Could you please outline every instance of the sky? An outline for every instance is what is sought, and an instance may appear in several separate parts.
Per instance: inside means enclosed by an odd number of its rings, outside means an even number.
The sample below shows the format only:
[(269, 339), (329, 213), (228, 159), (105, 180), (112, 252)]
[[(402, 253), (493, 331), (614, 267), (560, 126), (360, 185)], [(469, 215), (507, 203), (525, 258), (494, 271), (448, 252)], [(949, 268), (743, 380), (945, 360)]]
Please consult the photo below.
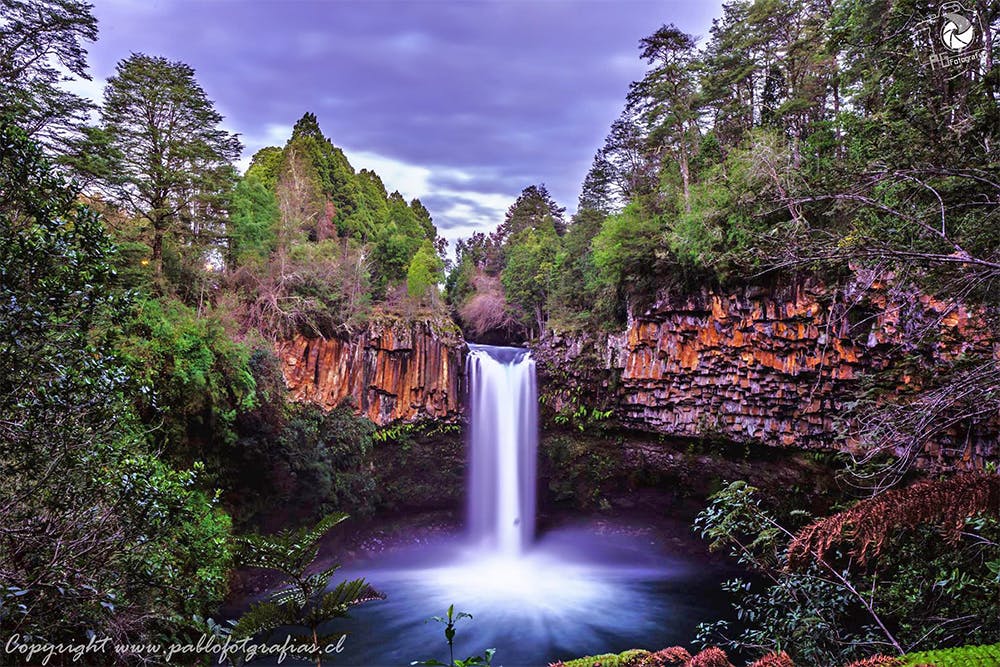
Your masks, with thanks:
[(345, 152), (355, 169), (375, 169), (390, 192), (397, 189), (408, 199), (418, 196), (430, 211), (441, 234), (450, 240), (495, 227), (523, 188), (543, 182), (559, 204), (573, 212), (584, 176), (621, 108), (630, 82), (641, 78), (645, 68), (638, 56), (638, 41), (667, 22), (704, 38), (722, 0), (408, 0), (92, 0), (101, 35), (89, 50), (92, 81), (70, 84), (71, 89), (97, 99), (118, 61), (137, 51), (191, 64), (201, 85), (225, 118), (225, 127), (240, 134), (245, 148), (241, 168), (263, 146), (285, 144), (295, 121), (309, 110), (317, 115), (322, 131)]

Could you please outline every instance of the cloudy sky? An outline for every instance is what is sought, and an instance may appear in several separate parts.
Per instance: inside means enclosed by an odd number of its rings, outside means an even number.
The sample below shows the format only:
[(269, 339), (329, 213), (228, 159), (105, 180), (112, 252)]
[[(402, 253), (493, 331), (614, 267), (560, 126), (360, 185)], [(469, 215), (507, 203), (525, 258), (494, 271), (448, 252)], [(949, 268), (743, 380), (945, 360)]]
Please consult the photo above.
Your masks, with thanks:
[(621, 109), (628, 84), (642, 75), (637, 42), (664, 23), (674, 23), (686, 31), (703, 37), (719, 10), (720, 0), (468, 0), (464, 1), (314, 0), (93, 0), (100, 25), (100, 40), (89, 49), (93, 81), (75, 88), (96, 98), (117, 61), (135, 51), (184, 61), (196, 69), (198, 80), (245, 144), (244, 166), (261, 146), (285, 144), (295, 120), (308, 110), (315, 113), (325, 134), (345, 150), (355, 168), (375, 168), (389, 189), (424, 201), (442, 234), (452, 240), (497, 225), (509, 205), (526, 185), (545, 182), (558, 202), (573, 211), (583, 178), (610, 125)]

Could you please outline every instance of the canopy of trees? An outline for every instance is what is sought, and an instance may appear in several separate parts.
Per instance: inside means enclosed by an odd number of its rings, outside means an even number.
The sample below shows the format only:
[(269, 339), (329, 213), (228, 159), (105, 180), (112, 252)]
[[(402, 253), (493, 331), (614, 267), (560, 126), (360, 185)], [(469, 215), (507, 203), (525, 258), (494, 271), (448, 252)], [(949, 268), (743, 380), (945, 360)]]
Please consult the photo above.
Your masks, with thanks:
[(223, 200), (235, 175), (231, 163), (238, 157), (242, 147), (237, 138), (219, 127), (222, 117), (195, 80), (193, 70), (185, 64), (139, 54), (134, 54), (118, 64), (115, 75), (108, 80), (102, 112), (102, 130), (108, 136), (110, 159), (106, 172), (99, 174), (113, 200), (123, 211), (149, 224), (148, 242), (152, 264), (158, 278), (163, 272), (164, 241), (173, 241), (176, 245), (193, 246), (203, 251), (222, 235)]
[[(932, 67), (933, 40), (914, 18), (935, 16), (934, 3), (908, 2), (883, 5), (845, 0), (833, 2), (741, 0), (727, 3), (703, 43), (673, 26), (663, 26), (639, 43), (639, 56), (649, 65), (645, 76), (631, 85), (623, 108), (584, 181), (577, 212), (566, 232), (555, 214), (555, 237), (545, 239), (546, 252), (532, 253), (522, 245), (541, 242), (540, 209), (526, 205), (527, 190), (493, 235), (460, 242), (456, 277), (449, 278), (449, 300), (459, 309), (474, 296), (470, 284), (477, 272), (505, 277), (506, 302), (529, 332), (539, 333), (550, 319), (558, 326), (621, 326), (627, 302), (633, 310), (656, 298), (657, 290), (752, 280), (766, 273), (808, 270), (835, 277), (852, 266), (915, 267), (928, 289), (948, 295), (968, 292), (995, 303), (1000, 227), (991, 223), (1000, 197), (995, 154), (1000, 124), (993, 32), (1000, 10), (989, 4), (978, 5), (984, 33), (978, 58), (955, 71)], [(530, 218), (535, 231), (531, 240), (521, 234)], [(572, 274), (569, 290), (557, 286)]]

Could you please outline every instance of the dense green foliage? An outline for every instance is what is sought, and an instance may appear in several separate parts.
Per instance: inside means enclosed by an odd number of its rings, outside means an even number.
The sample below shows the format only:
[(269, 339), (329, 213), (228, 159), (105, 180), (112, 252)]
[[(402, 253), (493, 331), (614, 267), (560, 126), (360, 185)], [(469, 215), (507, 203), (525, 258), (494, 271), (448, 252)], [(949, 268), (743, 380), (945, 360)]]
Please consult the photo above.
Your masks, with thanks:
[(229, 519), (196, 484), (197, 464), (187, 471), (171, 469), (144, 440), (126, 364), (114, 357), (115, 323), (129, 318), (128, 299), (114, 288), (111, 261), (115, 248), (95, 213), (74, 203), (74, 193), (60, 180), (21, 131), (6, 122), (0, 128), (0, 407), (2, 413), (0, 471), (5, 481), (0, 496), (0, 622), (4, 636), (32, 636), (51, 641), (80, 640), (87, 631), (130, 640), (167, 628), (184, 614), (202, 613), (225, 593), (229, 563)]
[(927, 664), (937, 667), (995, 667), (1000, 665), (1000, 643), (990, 645), (966, 646), (950, 649), (918, 652), (904, 656), (904, 666), (909, 667), (915, 667)]
[(155, 274), (159, 277), (163, 271), (164, 242), (186, 250), (184, 258), (196, 258), (218, 242), (226, 192), (235, 174), (231, 164), (238, 156), (242, 147), (236, 136), (219, 128), (222, 117), (195, 79), (193, 69), (183, 63), (141, 54), (134, 54), (119, 63), (105, 90), (101, 129), (109, 139), (109, 161), (106, 169), (97, 174), (113, 199), (124, 210), (149, 228), (146, 237)]
[(307, 112), (296, 124), (285, 148), (268, 147), (257, 152), (247, 172), (233, 192), (228, 238), (226, 287), (237, 299), (229, 305), (241, 328), (273, 339), (298, 330), (309, 335), (342, 335), (364, 324), (373, 305), (409, 312), (411, 305), (436, 307), (437, 285), (444, 281), (444, 240), (439, 238), (428, 211), (417, 199), (407, 203), (398, 192), (388, 193), (378, 174), (367, 170), (354, 171), (343, 151), (322, 135), (315, 115)]
[[(226, 443), (234, 440), (233, 423), (238, 412), (252, 408), (255, 402), (254, 381), (248, 365), (248, 350), (228, 337), (221, 323), (211, 316), (199, 316), (195, 310), (176, 300), (147, 299), (139, 302), (117, 347), (122, 360), (128, 364), (131, 378), (146, 388), (144, 401), (138, 406), (145, 422), (162, 424), (154, 436), (161, 447), (184, 442), (187, 434), (199, 431), (210, 440)], [(197, 457), (196, 451), (185, 456)]]
[(272, 187), (268, 187), (266, 180), (251, 174), (255, 171), (252, 165), (247, 175), (236, 185), (232, 195), (229, 223), (229, 246), (228, 261), (234, 265), (255, 265), (263, 263), (276, 248), (278, 223), (280, 219), (277, 200)]
[(586, 656), (562, 662), (563, 667), (594, 667), (594, 665), (601, 665), (601, 667), (631, 667), (636, 661), (639, 658), (647, 656), (650, 652), (640, 649), (631, 649), (618, 654), (605, 654)]
[(738, 579), (727, 582), (725, 588), (735, 595), (734, 607), (742, 627), (733, 635), (725, 622), (701, 625), (700, 642), (751, 651), (785, 649), (798, 664), (817, 665), (839, 664), (880, 652), (901, 653), (939, 646), (998, 641), (1000, 630), (995, 621), (996, 596), (1000, 586), (1000, 523), (988, 513), (966, 519), (958, 545), (947, 542), (930, 525), (912, 533), (894, 530), (881, 558), (864, 564), (839, 552), (801, 564), (789, 563), (789, 543), (810, 517), (803, 510), (792, 510), (785, 516), (764, 504), (753, 487), (738, 481), (721, 490), (696, 520), (696, 527), (715, 549), (726, 548), (740, 563), (759, 575), (758, 582)]
[[(726, 3), (703, 45), (673, 26), (664, 26), (640, 42), (640, 55), (649, 65), (646, 75), (631, 86), (622, 116), (615, 122), (584, 183), (578, 211), (566, 235), (557, 225), (557, 238), (545, 236), (546, 257), (533, 256), (530, 245), (543, 241), (519, 236), (529, 218), (537, 229), (544, 207), (526, 205), (534, 188), (527, 189), (492, 237), (474, 237), (459, 245), (457, 274), (449, 280), (449, 301), (460, 311), (474, 297), (474, 274), (508, 275), (503, 284), (507, 305), (519, 311), (521, 324), (538, 335), (551, 317), (554, 326), (621, 326), (629, 305), (634, 311), (655, 298), (658, 290), (751, 280), (764, 271), (808, 270), (835, 277), (849, 266), (894, 267), (923, 281), (924, 287), (950, 295), (965, 290), (996, 302), (987, 292), (1000, 273), (998, 226), (990, 224), (999, 191), (995, 155), (1000, 123), (995, 40), (991, 39), (1000, 11), (987, 3), (979, 6), (980, 18), (990, 32), (982, 38), (983, 54), (960, 69), (935, 69), (928, 63), (937, 39), (923, 32), (921, 19), (934, 20), (938, 4), (919, 0), (880, 5), (850, 0), (832, 2), (740, 0)], [(564, 282), (569, 267), (576, 292)]]
[(406, 276), (407, 292), (410, 298), (423, 300), (436, 291), (436, 286), (444, 281), (444, 263), (437, 254), (430, 240), (425, 240), (410, 261)]
[(519, 326), (526, 332), (542, 333), (547, 317), (560, 239), (566, 230), (562, 209), (553, 201), (544, 185), (526, 187), (508, 211), (504, 221), (489, 237), (480, 233), (456, 245), (457, 262), (446, 284), (448, 302), (461, 310), (465, 327), (477, 335)]
[[(6, 481), (0, 496), (0, 620), (2, 634), (56, 641), (82, 641), (90, 633), (130, 642), (181, 636), (192, 615), (205, 615), (226, 594), (231, 563), (230, 526), (302, 521), (340, 508), (369, 515), (378, 503), (372, 462), (374, 426), (345, 406), (329, 412), (289, 402), (271, 341), (292, 333), (343, 334), (364, 323), (371, 308), (438, 308), (437, 285), (443, 281), (443, 244), (424, 205), (388, 191), (374, 172), (355, 172), (343, 152), (323, 136), (312, 113), (299, 120), (286, 147), (261, 149), (241, 179), (232, 165), (242, 148), (187, 64), (137, 53), (120, 62), (107, 84), (97, 126), (85, 127), (91, 104), (58, 88), (62, 70), (86, 78), (86, 42), (95, 40), (98, 26), (89, 6), (76, 0), (12, 1), (0, 2), (0, 247), (0, 409), (0, 469)], [(33, 139), (81, 180), (72, 186), (55, 176)]]
[(287, 402), (284, 380), (273, 352), (257, 348), (250, 355), (248, 366), (253, 379), (255, 400), (252, 408), (239, 408), (226, 434), (211, 433), (199, 441), (202, 456), (206, 463), (206, 474), (220, 490), (238, 528), (260, 525), (261, 521), (278, 516), (281, 522), (307, 520), (348, 506), (355, 515), (366, 517), (375, 511), (383, 489), (376, 490), (376, 472), (373, 468), (374, 426), (364, 417), (359, 416), (346, 404), (326, 413), (314, 405)]
[(72, 151), (77, 148), (82, 136), (79, 131), (92, 105), (86, 100), (59, 87), (65, 71), (88, 80), (85, 43), (95, 41), (97, 36), (97, 22), (88, 3), (78, 0), (4, 0), (0, 5), (0, 117), (18, 120), (20, 127), (30, 136), (55, 148)]
[(375, 486), (369, 463), (371, 450), (373, 425), (366, 419), (356, 417), (348, 406), (325, 413), (315, 406), (287, 406), (286, 411), (286, 422), (278, 437), (277, 446), (270, 445), (271, 452), (261, 452), (262, 457), (277, 474), (286, 473), (292, 482), (291, 488), (284, 489), (279, 498), (296, 503), (302, 511), (314, 513), (327, 512), (339, 507), (350, 507), (361, 516), (369, 514), (374, 510)]

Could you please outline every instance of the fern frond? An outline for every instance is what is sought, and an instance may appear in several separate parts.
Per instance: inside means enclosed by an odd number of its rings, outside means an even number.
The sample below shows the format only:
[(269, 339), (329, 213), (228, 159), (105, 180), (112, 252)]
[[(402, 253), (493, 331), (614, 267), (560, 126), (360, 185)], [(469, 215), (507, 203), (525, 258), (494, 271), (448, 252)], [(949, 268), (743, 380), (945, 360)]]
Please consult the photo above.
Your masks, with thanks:
[(301, 588), (295, 586), (291, 586), (277, 591), (270, 596), (268, 601), (275, 604), (283, 606), (292, 606), (300, 609), (306, 605), (307, 600)]
[(321, 597), (314, 608), (309, 613), (310, 617), (325, 619), (344, 616), (350, 607), (374, 600), (384, 599), (384, 595), (376, 591), (367, 584), (363, 578), (354, 580), (342, 582)]
[(336, 512), (324, 516), (312, 529), (301, 529), (297, 534), (297, 542), (304, 543), (317, 543), (330, 529), (346, 520), (350, 516), (342, 512)]
[(796, 667), (787, 652), (781, 651), (768, 654), (747, 666), (749, 667)]
[(878, 655), (853, 662), (845, 667), (902, 667), (903, 661), (896, 657), (881, 655)]
[(692, 657), (688, 651), (682, 647), (678, 646), (673, 646), (650, 654), (641, 660), (640, 664), (644, 666), (648, 665), (651, 667), (666, 667), (672, 665), (682, 666), (687, 664)]
[(238, 555), (241, 562), (250, 567), (276, 570), (293, 579), (299, 577), (317, 557), (319, 549), (319, 542), (330, 529), (347, 519), (350, 515), (340, 512), (325, 515), (314, 527), (295, 530), (285, 530), (269, 536), (255, 535), (242, 536), (234, 539), (238, 546)]
[(340, 565), (338, 564), (325, 569), (306, 578), (306, 585), (313, 591), (322, 591), (327, 587), (332, 576), (340, 569)]
[(302, 549), (297, 545), (291, 544), (265, 537), (255, 535), (237, 538), (239, 562), (248, 567), (276, 570), (293, 579), (297, 575), (302, 554)]
[(294, 609), (286, 605), (280, 605), (269, 602), (253, 604), (240, 618), (232, 630), (232, 636), (234, 640), (249, 638), (265, 632), (269, 633), (282, 626), (295, 624), (298, 620)]
[(723, 650), (716, 647), (711, 647), (705, 649), (693, 657), (686, 667), (734, 667), (729, 661), (727, 655)]
[(789, 564), (794, 567), (805, 563), (814, 558), (822, 558), (833, 546), (846, 542), (852, 543), (848, 553), (863, 563), (870, 557), (878, 556), (887, 539), (898, 529), (913, 529), (920, 525), (934, 525), (939, 527), (945, 539), (954, 543), (959, 540), (964, 523), (969, 517), (986, 512), (997, 514), (1000, 509), (1000, 475), (988, 473), (962, 473), (945, 480), (922, 481), (905, 488), (891, 490), (857, 503), (847, 510), (817, 521), (799, 531), (789, 546)]

